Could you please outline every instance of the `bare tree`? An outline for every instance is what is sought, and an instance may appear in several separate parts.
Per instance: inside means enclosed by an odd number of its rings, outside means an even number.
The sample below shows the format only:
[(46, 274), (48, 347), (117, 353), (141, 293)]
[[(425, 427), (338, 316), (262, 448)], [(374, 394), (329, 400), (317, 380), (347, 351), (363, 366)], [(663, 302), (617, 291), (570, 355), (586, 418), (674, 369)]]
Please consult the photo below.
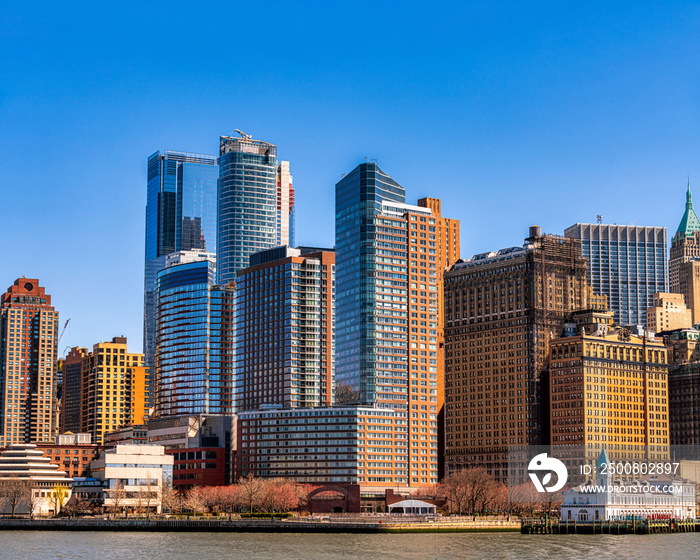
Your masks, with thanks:
[(359, 390), (354, 390), (351, 386), (344, 382), (341, 381), (336, 383), (335, 397), (335, 401), (337, 405), (346, 404), (356, 404), (360, 402), (361, 395)]
[(33, 518), (36, 511), (41, 504), (42, 500), (40, 490), (35, 487), (30, 483), (26, 483), (23, 487), (23, 497), (22, 501), (27, 507), (30, 518)]
[(232, 485), (228, 486), (220, 487), (221, 496), (220, 498), (222, 510), (229, 512), (240, 511), (243, 505), (242, 493), (238, 485)]
[(169, 479), (164, 479), (159, 491), (161, 506), (162, 510), (172, 513), (179, 513), (182, 503), (182, 497), (177, 490), (177, 489), (172, 486)]
[(194, 513), (203, 513), (206, 508), (206, 503), (201, 488), (195, 485), (193, 488), (189, 490), (184, 501), (184, 505), (185, 509), (190, 510)]
[(122, 506), (127, 497), (127, 493), (124, 482), (120, 480), (116, 483), (114, 487), (108, 490), (108, 495), (112, 502), (112, 509), (115, 516), (119, 510), (119, 507)]
[(8, 479), (0, 482), (0, 500), (2, 500), (3, 508), (9, 506), (12, 518), (13, 516), (14, 519), (17, 508), (26, 500), (26, 488), (29, 483), (18, 479)]
[(147, 489), (143, 497), (143, 504), (145, 508), (147, 516), (150, 514), (151, 507), (156, 506), (155, 501), (156, 502), (160, 493), (159, 480), (150, 478), (150, 472), (147, 472), (146, 478), (147, 482)]
[(501, 486), (487, 473), (482, 469), (475, 467), (461, 470), (451, 474), (445, 478), (443, 486), (450, 510), (459, 514), (466, 513), (486, 513), (490, 505), (502, 492)]
[(254, 477), (251, 473), (239, 480), (238, 485), (241, 499), (248, 512), (252, 512), (260, 508), (260, 501), (264, 488), (263, 484), (261, 479)]

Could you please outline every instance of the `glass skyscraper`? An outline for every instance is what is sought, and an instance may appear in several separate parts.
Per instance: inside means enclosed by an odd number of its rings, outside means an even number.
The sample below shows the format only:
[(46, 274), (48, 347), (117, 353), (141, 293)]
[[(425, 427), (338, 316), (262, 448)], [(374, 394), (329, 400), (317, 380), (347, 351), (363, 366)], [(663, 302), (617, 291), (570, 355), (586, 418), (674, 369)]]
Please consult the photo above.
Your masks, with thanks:
[(218, 224), (217, 247), (217, 283), (224, 285), (236, 279), (236, 271), (248, 267), (250, 254), (277, 245), (277, 194), (278, 190), (277, 149), (275, 145), (250, 139), (247, 135), (239, 138), (222, 136), (220, 142), (219, 173), (217, 207)]
[[(396, 308), (388, 311), (396, 314), (395, 320), (405, 329), (406, 315), (406, 268), (405, 237), (403, 251), (399, 250), (401, 265), (388, 275), (396, 278), (380, 279), (377, 274), (377, 242), (388, 248), (392, 245), (391, 233), (378, 232), (377, 217), (382, 211), (382, 203), (405, 203), (405, 189), (385, 173), (374, 163), (362, 163), (336, 183), (336, 384), (338, 388), (337, 397), (342, 401), (361, 403), (377, 403), (378, 364), (377, 353), (377, 290), (380, 285), (390, 293), (392, 282), (398, 282), (396, 290), (402, 294), (404, 302), (394, 301), (388, 292), (385, 305)], [(404, 348), (403, 355), (397, 354), (392, 362), (386, 364), (388, 370), (407, 370), (407, 359)]]
[(594, 293), (608, 296), (609, 309), (615, 312), (615, 322), (623, 326), (646, 325), (646, 310), (653, 306), (653, 294), (659, 292), (669, 292), (667, 243), (666, 228), (660, 227), (630, 226), (602, 224), (585, 224), (577, 223), (565, 230), (565, 236), (581, 240), (583, 256), (588, 260), (589, 274), (588, 280), (593, 289)]
[(155, 416), (166, 416), (197, 414), (232, 414), (234, 391), (234, 344), (235, 340), (234, 309), (235, 290), (215, 285), (215, 264), (210, 260), (177, 263), (175, 259), (170, 266), (160, 271), (157, 276), (158, 291), (156, 373), (155, 386)]
[(148, 158), (144, 288), (144, 325), (143, 348), (146, 363), (152, 379), (153, 373), (156, 338), (156, 304), (157, 274), (165, 265), (165, 257), (175, 251), (192, 250), (212, 252), (216, 251), (216, 196), (218, 167), (215, 156), (166, 150), (162, 154), (159, 150)]

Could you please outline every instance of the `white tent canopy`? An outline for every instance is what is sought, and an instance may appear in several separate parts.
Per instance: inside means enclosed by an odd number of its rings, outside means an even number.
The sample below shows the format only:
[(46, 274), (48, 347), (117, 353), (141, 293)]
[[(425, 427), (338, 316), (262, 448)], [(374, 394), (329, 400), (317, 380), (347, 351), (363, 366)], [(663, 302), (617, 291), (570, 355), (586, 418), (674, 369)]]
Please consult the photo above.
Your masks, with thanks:
[[(435, 514), (437, 509), (435, 505), (419, 500), (405, 500), (389, 505), (388, 507), (389, 513), (397, 513), (421, 515)], [(400, 512), (396, 510), (401, 510)]]

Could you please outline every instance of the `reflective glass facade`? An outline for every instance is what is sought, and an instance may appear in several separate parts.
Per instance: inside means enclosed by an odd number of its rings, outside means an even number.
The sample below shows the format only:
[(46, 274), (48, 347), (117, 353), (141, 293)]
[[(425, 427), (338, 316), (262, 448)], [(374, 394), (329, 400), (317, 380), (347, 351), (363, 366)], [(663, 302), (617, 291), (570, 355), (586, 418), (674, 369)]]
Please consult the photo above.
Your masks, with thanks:
[(218, 214), (217, 259), (217, 282), (223, 285), (236, 279), (236, 272), (248, 266), (250, 254), (275, 246), (277, 242), (277, 175), (276, 146), (268, 143), (242, 138), (220, 137), (220, 147), (217, 210)]
[[(389, 313), (405, 330), (406, 314), (406, 237), (378, 231), (377, 216), (381, 211), (383, 202), (405, 203), (405, 189), (373, 163), (362, 163), (336, 184), (336, 383), (349, 402), (377, 403), (377, 310), (375, 306), (380, 300), (376, 297), (378, 288), (388, 295), (382, 299)], [(396, 251), (400, 260), (396, 271), (377, 274), (377, 242), (390, 251)], [(386, 364), (386, 370), (397, 370), (406, 375), (407, 360), (405, 347)], [(390, 294), (395, 288), (400, 295), (395, 303)]]
[(156, 275), (164, 266), (164, 256), (182, 250), (194, 250), (214, 252), (216, 248), (216, 194), (218, 174), (218, 167), (215, 156), (166, 150), (152, 154), (148, 160), (144, 286), (144, 334), (143, 347), (147, 367), (153, 372), (156, 338)]
[(231, 414), (233, 409), (234, 377), (233, 359), (234, 329), (233, 319), (234, 291), (214, 285), (215, 265), (212, 261), (205, 260), (175, 265), (158, 273), (158, 329), (156, 363), (156, 391), (155, 412), (157, 416), (167, 416), (206, 413), (211, 414)]
[(659, 292), (668, 292), (668, 262), (666, 228), (658, 227), (630, 226), (599, 224), (575, 224), (565, 230), (565, 236), (581, 240), (583, 256), (588, 260), (589, 272), (589, 282), (596, 294), (607, 295), (609, 309), (615, 312), (615, 322), (622, 326), (646, 325), (646, 310), (653, 306), (653, 294)]

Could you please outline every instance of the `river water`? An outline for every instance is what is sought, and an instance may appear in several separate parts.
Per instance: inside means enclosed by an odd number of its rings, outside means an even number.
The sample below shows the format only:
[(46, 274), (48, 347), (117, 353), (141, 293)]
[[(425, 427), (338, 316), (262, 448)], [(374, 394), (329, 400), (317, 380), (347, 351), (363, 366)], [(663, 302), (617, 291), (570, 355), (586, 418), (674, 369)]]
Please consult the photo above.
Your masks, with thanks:
[(373, 535), (335, 534), (179, 533), (148, 533), (0, 531), (0, 559), (19, 560), (218, 560), (230, 559), (251, 560), (369, 560), (428, 560), (592, 559), (692, 560), (700, 558), (700, 534), (640, 535), (617, 536), (613, 535), (526, 535), (504, 533)]

